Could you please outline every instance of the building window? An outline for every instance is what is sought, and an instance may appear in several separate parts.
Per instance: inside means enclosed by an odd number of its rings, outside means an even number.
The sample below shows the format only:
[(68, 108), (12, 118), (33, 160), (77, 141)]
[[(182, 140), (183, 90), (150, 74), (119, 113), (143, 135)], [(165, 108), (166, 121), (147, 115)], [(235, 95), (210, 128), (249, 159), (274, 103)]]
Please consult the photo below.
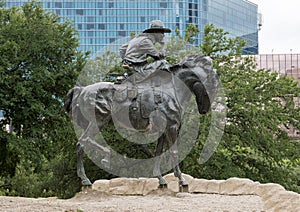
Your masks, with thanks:
[(93, 29), (94, 29), (94, 24), (87, 24), (87, 28), (88, 30)]
[(126, 32), (124, 31), (118, 31), (118, 35), (121, 36), (125, 37), (126, 36)]
[(82, 9), (77, 9), (76, 11), (76, 15), (83, 15), (84, 14), (84, 10)]
[(114, 3), (112, 2), (111, 1), (108, 5), (109, 8), (113, 8), (114, 7)]
[(105, 28), (105, 24), (98, 24), (98, 29), (104, 30)]
[(62, 3), (60, 2), (55, 2), (55, 8), (62, 8)]
[(167, 8), (167, 3), (165, 2), (161, 2), (160, 5), (161, 8)]
[(78, 30), (82, 30), (82, 24), (78, 24), (77, 26)]
[(141, 17), (141, 22), (145, 22), (145, 17), (143, 17), (145, 16)]
[(94, 37), (94, 31), (89, 31), (87, 32), (88, 36), (89, 37)]
[(123, 30), (124, 30), (124, 24), (120, 24), (120, 29)]
[(74, 8), (74, 2), (66, 2), (66, 8)]
[(164, 9), (160, 11), (160, 15), (162, 16), (166, 16), (166, 10)]
[(97, 4), (98, 8), (103, 8), (103, 2), (98, 2), (98, 6)]
[(69, 16), (74, 15), (74, 11), (72, 9), (68, 9), (67, 12), (68, 17)]
[(87, 22), (95, 22), (95, 17), (93, 16), (88, 16), (87, 18)]

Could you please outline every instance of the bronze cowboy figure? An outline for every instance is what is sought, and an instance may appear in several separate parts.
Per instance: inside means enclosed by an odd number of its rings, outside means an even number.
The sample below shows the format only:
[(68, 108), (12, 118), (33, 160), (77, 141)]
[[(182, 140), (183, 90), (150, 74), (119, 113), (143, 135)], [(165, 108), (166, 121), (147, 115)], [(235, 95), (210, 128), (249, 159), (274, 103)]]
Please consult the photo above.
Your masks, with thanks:
[[(123, 61), (123, 67), (129, 70), (129, 75), (138, 72), (146, 77), (156, 70), (160, 69), (163, 70), (169, 70), (169, 65), (165, 59), (164, 61), (165, 54), (165, 50), (166, 46), (164, 42), (164, 33), (170, 33), (172, 29), (165, 28), (163, 23), (159, 20), (155, 20), (150, 22), (150, 28), (145, 30), (140, 34), (125, 44), (120, 47), (120, 55)], [(163, 47), (160, 52), (155, 46), (156, 43), (160, 43)], [(151, 63), (147, 63), (147, 58), (149, 57), (153, 58), (155, 61)]]

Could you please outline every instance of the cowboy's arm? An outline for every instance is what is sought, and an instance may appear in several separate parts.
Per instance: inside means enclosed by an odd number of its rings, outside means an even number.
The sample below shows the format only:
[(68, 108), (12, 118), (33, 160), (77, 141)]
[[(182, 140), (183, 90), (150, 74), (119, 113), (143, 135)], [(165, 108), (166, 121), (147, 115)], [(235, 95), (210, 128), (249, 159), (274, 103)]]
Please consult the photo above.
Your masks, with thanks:
[(119, 50), (120, 55), (122, 59), (124, 59), (128, 45), (128, 43), (126, 43), (122, 45), (121, 46)]
[(156, 47), (155, 47), (153, 43), (150, 39), (146, 39), (142, 41), (140, 45), (141, 50), (143, 51), (149, 56), (157, 60), (158, 59), (163, 59), (164, 57), (164, 56), (163, 52), (158, 51)]

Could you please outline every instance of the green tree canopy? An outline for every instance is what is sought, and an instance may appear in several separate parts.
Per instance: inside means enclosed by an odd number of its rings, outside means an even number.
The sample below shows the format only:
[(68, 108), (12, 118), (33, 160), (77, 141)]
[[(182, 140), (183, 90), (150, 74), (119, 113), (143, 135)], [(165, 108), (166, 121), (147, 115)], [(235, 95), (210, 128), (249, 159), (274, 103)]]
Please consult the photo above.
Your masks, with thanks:
[[(79, 46), (78, 37), (73, 24), (65, 19), (63, 23), (61, 18), (54, 14), (43, 10), (40, 3), (30, 2), (21, 7), (14, 7), (8, 8), (0, 7), (0, 101), (0, 108), (5, 118), (1, 120), (0, 135), (0, 176), (13, 176), (17, 167), (17, 173), (22, 179), (30, 174), (42, 174), (41, 169), (48, 161), (65, 149), (64, 143), (74, 142), (74, 135), (72, 126), (63, 109), (63, 99), (70, 88), (74, 86), (78, 75), (84, 65), (87, 55), (77, 50)], [(23, 182), (19, 178), (15, 182), (14, 189), (22, 189), (18, 184)], [(43, 177), (39, 176), (28, 178), (34, 181)], [(5, 129), (8, 124), (12, 125), (9, 133)], [(24, 195), (32, 190), (24, 188)], [(45, 171), (47, 176), (52, 173)], [(24, 184), (31, 185), (31, 181)], [(43, 191), (39, 188), (39, 192)]]
[[(300, 89), (295, 80), (286, 76), (281, 76), (276, 72), (270, 70), (258, 69), (254, 57), (241, 55), (241, 50), (244, 46), (245, 42), (237, 38), (230, 38), (224, 30), (215, 28), (213, 25), (207, 25), (204, 32), (205, 34), (201, 48), (203, 53), (213, 58), (214, 66), (221, 75), (221, 79), (227, 100), (226, 99), (227, 112), (226, 125), (222, 139), (215, 153), (209, 161), (201, 166), (195, 162), (199, 156), (205, 141), (206, 132), (208, 132), (208, 125), (202, 124), (202, 134), (192, 153), (190, 158), (186, 160), (187, 168), (184, 170), (191, 173), (195, 176), (218, 179), (225, 179), (229, 177), (244, 177), (263, 182), (270, 182), (279, 183), (289, 189), (300, 192), (300, 188), (298, 183), (300, 172), (300, 143), (294, 141), (287, 135), (286, 128), (291, 128), (300, 129), (300, 108), (295, 107), (294, 97), (299, 97)], [(203, 123), (207, 123), (204, 118)]]
[(14, 7), (8, 9), (0, 8), (0, 50), (1, 54), (0, 63), (0, 85), (1, 89), (0, 94), (0, 108), (4, 113), (5, 121), (13, 121), (14, 132), (18, 135), (26, 136), (27, 134), (32, 135), (32, 130), (36, 125), (40, 132), (40, 127), (46, 124), (47, 129), (52, 127), (51, 120), (56, 118), (57, 109), (62, 104), (61, 100), (76, 78), (83, 62), (83, 55), (76, 50), (79, 45), (77, 37), (72, 24), (68, 21), (61, 23), (58, 16), (44, 11), (38, 3), (32, 2), (24, 5), (20, 8)]

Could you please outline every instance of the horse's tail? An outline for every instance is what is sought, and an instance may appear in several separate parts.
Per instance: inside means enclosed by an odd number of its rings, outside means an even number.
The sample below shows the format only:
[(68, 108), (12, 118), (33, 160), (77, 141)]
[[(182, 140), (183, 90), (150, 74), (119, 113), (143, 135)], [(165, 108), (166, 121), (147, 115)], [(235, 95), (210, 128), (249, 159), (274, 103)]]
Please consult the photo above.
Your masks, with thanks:
[(87, 126), (88, 122), (84, 117), (80, 110), (78, 103), (78, 98), (81, 93), (81, 92), (83, 89), (83, 87), (77, 86), (73, 87), (75, 88), (70, 89), (68, 93), (64, 102), (64, 108), (65, 110), (68, 114), (76, 123), (77, 124), (84, 129)]
[(64, 108), (66, 112), (70, 115), (72, 115), (72, 103), (74, 103), (73, 100), (76, 101), (77, 101), (77, 99), (83, 88), (78, 86), (75, 86), (75, 87), (69, 90), (67, 94), (66, 98), (64, 102)]

